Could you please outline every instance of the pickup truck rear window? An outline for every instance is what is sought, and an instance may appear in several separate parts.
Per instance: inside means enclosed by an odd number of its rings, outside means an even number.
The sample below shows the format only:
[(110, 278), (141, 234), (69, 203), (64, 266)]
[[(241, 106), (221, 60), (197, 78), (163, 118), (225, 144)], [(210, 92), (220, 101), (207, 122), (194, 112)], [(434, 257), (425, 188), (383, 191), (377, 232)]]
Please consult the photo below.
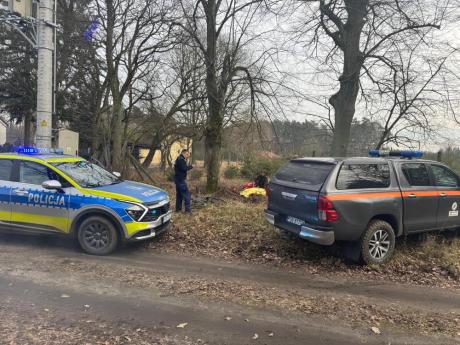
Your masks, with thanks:
[(324, 164), (312, 162), (291, 161), (279, 169), (275, 176), (276, 180), (291, 182), (304, 185), (310, 190), (315, 191), (319, 191), (321, 187), (334, 167), (336, 165), (328, 164)]
[(341, 167), (336, 185), (337, 189), (341, 190), (352, 189), (379, 188), (386, 188), (390, 186), (390, 170), (388, 164), (345, 164)]

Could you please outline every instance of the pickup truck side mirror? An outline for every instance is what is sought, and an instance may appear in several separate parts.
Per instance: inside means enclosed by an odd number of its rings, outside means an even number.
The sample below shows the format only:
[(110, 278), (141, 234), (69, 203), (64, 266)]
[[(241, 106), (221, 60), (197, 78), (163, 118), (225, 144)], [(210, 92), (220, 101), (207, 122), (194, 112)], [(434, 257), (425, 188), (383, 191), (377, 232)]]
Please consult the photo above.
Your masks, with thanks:
[(42, 183), (42, 187), (48, 190), (60, 190), (62, 189), (62, 185), (59, 181), (55, 180), (47, 180), (49, 181), (45, 181)]

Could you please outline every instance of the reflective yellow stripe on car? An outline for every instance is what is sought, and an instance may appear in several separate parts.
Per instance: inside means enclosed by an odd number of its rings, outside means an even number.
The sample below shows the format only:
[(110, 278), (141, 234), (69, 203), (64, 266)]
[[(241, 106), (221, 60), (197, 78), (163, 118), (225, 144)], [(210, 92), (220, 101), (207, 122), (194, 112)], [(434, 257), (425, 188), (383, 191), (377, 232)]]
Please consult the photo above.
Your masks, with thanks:
[[(42, 215), (34, 214), (33, 215), (26, 213), (19, 213), (12, 211), (12, 219), (15, 223), (38, 224), (51, 227), (61, 231), (65, 233), (69, 233), (69, 218), (63, 217), (54, 217)], [(7, 219), (9, 216), (9, 212), (0, 212), (1, 219)]]
[(76, 162), (85, 161), (85, 159), (78, 157), (66, 157), (64, 158), (49, 158), (44, 160), (45, 162), (52, 163), (58, 163), (63, 162), (61, 163), (70, 162)]
[(93, 189), (77, 188), (80, 192), (86, 195), (89, 195), (101, 197), (112, 199), (120, 201), (125, 201), (138, 203), (142, 203), (142, 200), (132, 197), (127, 195), (109, 192)]

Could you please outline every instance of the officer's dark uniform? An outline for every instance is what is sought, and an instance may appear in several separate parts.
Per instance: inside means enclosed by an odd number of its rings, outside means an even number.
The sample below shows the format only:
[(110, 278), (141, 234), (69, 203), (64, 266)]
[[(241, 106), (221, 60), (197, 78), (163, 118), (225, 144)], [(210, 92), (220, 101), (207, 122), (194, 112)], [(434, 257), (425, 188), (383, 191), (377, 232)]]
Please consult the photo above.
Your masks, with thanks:
[(185, 211), (190, 213), (191, 209), (190, 204), (190, 200), (191, 196), (186, 182), (187, 176), (187, 172), (192, 169), (192, 166), (187, 165), (187, 162), (184, 156), (182, 154), (176, 159), (174, 168), (175, 170), (175, 174), (174, 179), (175, 177), (176, 193), (176, 212), (182, 211), (182, 205), (185, 201)]

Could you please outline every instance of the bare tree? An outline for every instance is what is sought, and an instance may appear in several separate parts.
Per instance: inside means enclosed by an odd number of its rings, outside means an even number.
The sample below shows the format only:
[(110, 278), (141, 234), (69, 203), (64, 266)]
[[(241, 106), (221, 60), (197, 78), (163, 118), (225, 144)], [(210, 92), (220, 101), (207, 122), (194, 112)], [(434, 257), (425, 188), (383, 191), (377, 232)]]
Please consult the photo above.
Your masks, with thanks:
[(408, 145), (412, 142), (426, 138), (432, 134), (434, 130), (433, 118), (443, 116), (449, 113), (449, 95), (448, 90), (450, 86), (444, 78), (446, 72), (445, 68), (447, 57), (442, 57), (437, 59), (433, 57), (425, 58), (425, 56), (419, 57), (415, 54), (416, 50), (409, 50), (399, 51), (400, 58), (397, 64), (390, 65), (392, 72), (374, 81), (378, 86), (379, 93), (373, 97), (376, 102), (375, 118), (383, 123), (383, 130), (380, 138), (376, 145), (376, 149), (380, 149), (384, 145), (391, 143), (398, 145)]
[[(135, 85), (153, 69), (158, 59), (158, 54), (168, 51), (171, 47), (171, 27), (168, 20), (170, 9), (168, 3), (158, 0), (96, 0), (94, 10), (104, 30), (99, 36), (99, 43), (104, 47), (104, 58), (107, 70), (107, 86), (110, 92), (110, 136), (108, 140), (111, 154), (110, 165), (116, 169), (122, 168), (124, 140), (123, 134), (126, 102), (130, 108), (135, 105), (136, 101), (140, 101), (142, 97), (138, 96), (129, 97)], [(146, 90), (140, 92), (142, 95)]]
[(203, 85), (204, 65), (199, 61), (195, 50), (182, 43), (177, 45), (173, 50), (163, 56), (160, 66), (147, 77), (151, 86), (141, 102), (142, 115), (132, 119), (130, 126), (129, 136), (132, 143), (140, 142), (149, 143), (149, 151), (143, 163), (144, 167), (150, 166), (156, 151), (161, 149), (164, 143), (172, 136), (179, 136), (178, 139), (193, 138), (202, 133), (203, 104), (205, 96)]
[(184, 20), (178, 23), (188, 34), (191, 39), (190, 43), (197, 47), (206, 69), (207, 116), (204, 134), (205, 140), (205, 164), (207, 172), (207, 191), (212, 192), (217, 190), (219, 181), (219, 172), (221, 160), (221, 152), (223, 140), (223, 131), (228, 114), (227, 107), (231, 103), (230, 98), (238, 93), (244, 87), (250, 95), (248, 108), (251, 114), (255, 114), (256, 89), (254, 81), (254, 70), (258, 62), (263, 61), (264, 52), (257, 56), (252, 56), (244, 53), (250, 50), (250, 43), (256, 39), (260, 39), (262, 34), (252, 31), (253, 27), (261, 23), (261, 16), (264, 2), (258, 0), (198, 0), (189, 2), (182, 0), (180, 4), (183, 12)]
[[(334, 109), (335, 122), (331, 153), (340, 156), (346, 155), (350, 134), (351, 125), (354, 117), (360, 89), (366, 78), (371, 78), (373, 69), (398, 64), (393, 59), (398, 57), (392, 54), (395, 44), (412, 40), (418, 40), (422, 35), (426, 38), (436, 30), (440, 28), (449, 6), (449, 0), (442, 0), (434, 2), (429, 0), (413, 0), (409, 1), (395, 0), (307, 0), (303, 2), (309, 14), (308, 22), (303, 21), (304, 32), (306, 36), (312, 59), (324, 54), (324, 58), (327, 65), (337, 69), (339, 85), (339, 90), (330, 97), (329, 101)], [(415, 48), (421, 51), (434, 42), (427, 39), (422, 43)], [(325, 34), (329, 41), (323, 39)]]

